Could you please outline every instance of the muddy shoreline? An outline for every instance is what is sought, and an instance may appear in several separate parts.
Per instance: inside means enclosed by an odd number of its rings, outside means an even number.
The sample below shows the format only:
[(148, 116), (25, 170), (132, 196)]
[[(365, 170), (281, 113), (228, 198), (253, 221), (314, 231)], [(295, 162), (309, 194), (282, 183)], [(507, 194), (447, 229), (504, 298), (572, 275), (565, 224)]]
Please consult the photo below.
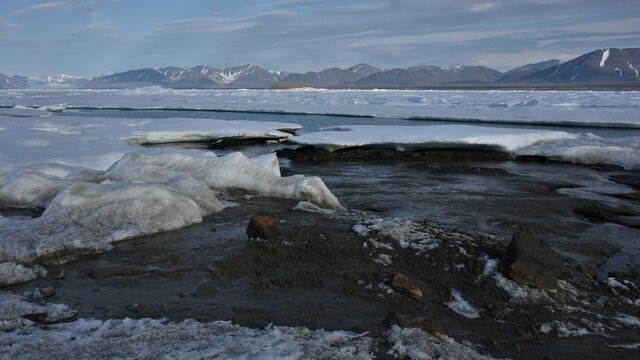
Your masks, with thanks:
[[(637, 267), (638, 227), (637, 173), (613, 168), (599, 168), (535, 161), (514, 161), (502, 153), (491, 151), (427, 151), (408, 157), (393, 152), (353, 150), (332, 154), (279, 151), (283, 174), (319, 175), (348, 210), (329, 214), (293, 210), (298, 201), (269, 198), (248, 198), (237, 206), (205, 218), (204, 222), (183, 229), (116, 243), (112, 251), (50, 268), (48, 277), (5, 289), (20, 294), (53, 285), (57, 293), (46, 301), (64, 303), (77, 310), (81, 318), (167, 318), (174, 321), (193, 319), (201, 321), (229, 320), (244, 326), (261, 328), (271, 324), (333, 330), (349, 330), (378, 338), (393, 324), (444, 334), (477, 345), (478, 351), (495, 357), (627, 359), (637, 358), (640, 351), (610, 347), (615, 344), (640, 342), (637, 328), (615, 320), (620, 313), (640, 317), (639, 308), (624, 301), (640, 295), (632, 286), (626, 291), (607, 286), (608, 277), (640, 285)], [(499, 276), (487, 273), (488, 259), (500, 259), (515, 229), (524, 225), (551, 245), (568, 268), (561, 278), (563, 286), (556, 293), (529, 291), (519, 300), (499, 285)], [(395, 229), (409, 221), (413, 229), (439, 245), (424, 252), (405, 247), (389, 233), (373, 230), (364, 236), (353, 231), (354, 227), (381, 218)], [(263, 213), (273, 217), (280, 232), (276, 239), (251, 242), (244, 233), (250, 217)], [(425, 294), (420, 302), (392, 289), (392, 278), (400, 271)], [(451, 310), (452, 290), (456, 290), (481, 313), (479, 318), (469, 319)], [(569, 324), (589, 332), (580, 336), (562, 333)], [(385, 359), (388, 345), (380, 341), (377, 357)]]

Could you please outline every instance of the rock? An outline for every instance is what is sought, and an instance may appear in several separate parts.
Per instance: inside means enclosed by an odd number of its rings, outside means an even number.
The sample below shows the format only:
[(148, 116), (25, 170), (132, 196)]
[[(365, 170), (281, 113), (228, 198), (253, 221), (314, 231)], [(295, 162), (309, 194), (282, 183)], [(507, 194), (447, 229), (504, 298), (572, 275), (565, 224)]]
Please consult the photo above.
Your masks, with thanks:
[(260, 215), (252, 218), (249, 223), (247, 229), (247, 234), (249, 238), (256, 238), (269, 239), (274, 238), (277, 234), (277, 230), (274, 224), (273, 220), (270, 216)]
[(405, 294), (419, 301), (421, 300), (423, 295), (421, 290), (409, 282), (405, 275), (399, 272), (395, 274), (393, 279), (392, 286), (395, 290)]
[(501, 263), (503, 273), (513, 280), (522, 284), (544, 289), (551, 290), (557, 289), (558, 281), (559, 276), (565, 271), (565, 266), (563, 262), (559, 257), (545, 241), (533, 236), (527, 229), (521, 229), (514, 234), (511, 242), (507, 248)]
[(40, 290), (43, 296), (46, 298), (54, 296), (56, 293), (55, 287), (49, 286)]

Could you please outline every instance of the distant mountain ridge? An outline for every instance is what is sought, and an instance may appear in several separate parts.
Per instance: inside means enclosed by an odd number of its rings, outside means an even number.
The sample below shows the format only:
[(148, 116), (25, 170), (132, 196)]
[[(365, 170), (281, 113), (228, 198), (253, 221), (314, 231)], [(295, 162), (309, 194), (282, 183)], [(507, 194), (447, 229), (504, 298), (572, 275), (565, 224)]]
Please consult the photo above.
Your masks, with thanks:
[(128, 71), (95, 78), (85, 85), (86, 88), (110, 88), (133, 87), (151, 86), (155, 85), (177, 89), (196, 88), (206, 89), (254, 87), (259, 88), (268, 88), (275, 85), (282, 77), (282, 73), (268, 71), (256, 65), (245, 65), (236, 67), (220, 69), (205, 66), (198, 66), (190, 68), (174, 67), (141, 69)]
[(430, 65), (424, 65), (384, 70), (366, 63), (358, 64), (346, 69), (330, 68), (318, 72), (292, 73), (281, 71), (269, 71), (256, 65), (245, 65), (220, 69), (208, 66), (151, 68), (133, 70), (96, 77), (90, 80), (70, 75), (44, 76), (33, 78), (0, 74), (0, 89), (35, 87), (80, 87), (96, 89), (134, 88), (152, 86), (179, 89), (293, 88), (297, 87), (369, 89), (373, 88), (404, 89), (437, 88), (505, 88), (513, 87), (536, 88), (559, 87), (623, 87), (640, 88), (640, 48), (617, 49), (611, 48), (593, 51), (565, 62), (554, 59), (520, 66), (503, 73), (489, 67), (461, 65), (446, 68)]

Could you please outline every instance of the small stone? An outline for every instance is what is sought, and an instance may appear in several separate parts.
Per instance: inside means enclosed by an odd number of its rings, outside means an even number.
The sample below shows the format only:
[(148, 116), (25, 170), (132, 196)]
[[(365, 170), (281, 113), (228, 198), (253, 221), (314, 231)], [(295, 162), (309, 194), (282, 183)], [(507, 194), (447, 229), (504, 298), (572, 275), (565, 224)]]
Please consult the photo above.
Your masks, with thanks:
[(421, 290), (409, 282), (405, 275), (399, 272), (395, 274), (393, 279), (392, 286), (394, 289), (419, 301), (422, 299), (423, 295)]
[(522, 284), (544, 289), (551, 290), (557, 289), (559, 276), (565, 271), (565, 264), (546, 242), (532, 235), (531, 232), (525, 229), (521, 229), (514, 234), (511, 242), (507, 248), (502, 260), (502, 270), (508, 277), (517, 282)]
[(270, 239), (274, 238), (277, 234), (277, 230), (274, 224), (272, 217), (263, 215), (259, 215), (252, 218), (249, 223), (247, 229), (247, 234), (249, 238), (255, 238)]
[(40, 290), (43, 296), (46, 298), (54, 296), (56, 293), (55, 287), (49, 286)]

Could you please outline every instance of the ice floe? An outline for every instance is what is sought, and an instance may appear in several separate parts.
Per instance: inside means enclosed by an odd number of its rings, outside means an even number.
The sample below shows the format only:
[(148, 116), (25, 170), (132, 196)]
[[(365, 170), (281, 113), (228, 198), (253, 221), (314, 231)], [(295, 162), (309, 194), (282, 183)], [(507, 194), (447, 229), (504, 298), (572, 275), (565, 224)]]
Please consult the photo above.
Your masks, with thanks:
[(466, 145), (467, 147), (480, 146), (498, 147), (507, 151), (512, 151), (544, 141), (564, 139), (572, 139), (577, 136), (561, 131), (519, 129), (461, 125), (405, 126), (378, 125), (347, 125), (343, 126), (326, 128), (321, 131), (305, 134), (292, 139), (295, 143), (331, 149), (362, 146), (383, 145), (401, 149), (407, 148), (442, 147), (458, 145)]
[(396, 126), (392, 125), (344, 125), (324, 129), (292, 138), (289, 140), (302, 145), (309, 145), (330, 150), (363, 146), (392, 148), (401, 151), (412, 149), (467, 148), (472, 149), (490, 149), (503, 151), (515, 156), (524, 155), (543, 156), (554, 160), (585, 164), (598, 164), (602, 163), (618, 165), (628, 169), (640, 169), (640, 137), (606, 138), (587, 133), (570, 133), (562, 131), (503, 128), (467, 125)]

